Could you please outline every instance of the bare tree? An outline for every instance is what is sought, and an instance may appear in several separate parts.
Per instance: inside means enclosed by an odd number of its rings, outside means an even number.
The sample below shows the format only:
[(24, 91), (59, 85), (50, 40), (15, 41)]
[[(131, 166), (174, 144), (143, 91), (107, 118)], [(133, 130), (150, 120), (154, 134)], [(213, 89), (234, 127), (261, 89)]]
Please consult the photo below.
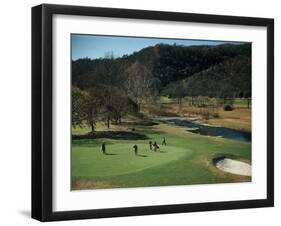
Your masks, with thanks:
[(142, 64), (137, 61), (131, 65), (127, 70), (127, 72), (126, 70), (127, 78), (125, 86), (128, 94), (132, 99), (138, 106), (139, 112), (141, 109), (141, 105), (147, 101), (151, 96), (155, 95), (157, 88), (156, 89), (157, 84), (157, 80), (153, 78), (152, 72), (149, 68)]
[(79, 126), (83, 126), (83, 123), (87, 120), (88, 114), (87, 115), (88, 106), (87, 101), (88, 103), (88, 96), (87, 92), (83, 91), (80, 89), (76, 87), (72, 87), (72, 124), (74, 127)]
[(85, 91), (82, 90), (76, 87), (72, 87), (72, 124), (74, 127), (77, 126), (82, 126), (86, 123), (91, 127), (91, 131), (94, 132), (95, 130), (96, 122), (98, 115), (98, 110), (101, 104), (101, 100), (99, 96), (95, 94), (98, 92), (93, 88), (89, 90)]

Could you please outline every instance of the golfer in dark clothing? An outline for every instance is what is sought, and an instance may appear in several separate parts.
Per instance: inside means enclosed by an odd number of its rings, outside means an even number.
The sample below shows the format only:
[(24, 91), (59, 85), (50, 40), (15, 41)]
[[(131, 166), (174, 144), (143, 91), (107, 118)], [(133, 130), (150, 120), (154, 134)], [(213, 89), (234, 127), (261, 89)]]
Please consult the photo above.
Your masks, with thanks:
[(135, 155), (138, 155), (138, 146), (135, 144), (133, 147)]
[(106, 154), (106, 150), (105, 143), (102, 143), (101, 150), (103, 154)]
[(165, 145), (166, 147), (166, 140), (164, 136), (163, 138), (162, 145)]
[(159, 148), (159, 147), (156, 142), (157, 141), (154, 141), (153, 146), (153, 151), (156, 152)]
[(153, 148), (152, 141), (149, 141), (149, 147), (151, 151)]

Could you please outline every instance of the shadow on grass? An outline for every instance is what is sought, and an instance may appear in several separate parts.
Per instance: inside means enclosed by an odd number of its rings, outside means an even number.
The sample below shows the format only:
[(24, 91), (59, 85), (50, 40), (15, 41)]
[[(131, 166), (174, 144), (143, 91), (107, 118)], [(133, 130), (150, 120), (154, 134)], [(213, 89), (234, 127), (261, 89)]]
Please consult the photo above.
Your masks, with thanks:
[(129, 122), (123, 122), (122, 125), (133, 126), (152, 126), (160, 124), (151, 120), (139, 120), (141, 121)]
[(105, 153), (105, 155), (117, 155), (119, 154), (113, 153)]
[(143, 134), (148, 134), (149, 138), (150, 139), (154, 139), (156, 138), (153, 138), (157, 136), (163, 138), (161, 137), (166, 135), (162, 135), (167, 133), (165, 131), (161, 131), (157, 128), (152, 127), (140, 126), (137, 128), (137, 132), (139, 132)]
[(124, 140), (141, 140), (148, 139), (148, 137), (144, 134), (136, 133), (136, 132), (118, 131), (96, 131), (96, 132), (79, 135), (72, 135), (72, 139), (74, 140), (91, 139), (103, 138), (114, 139), (119, 140), (117, 139)]
[(168, 153), (168, 151), (158, 151), (161, 153)]
[(147, 155), (143, 155), (139, 154), (136, 156), (141, 157), (149, 157)]

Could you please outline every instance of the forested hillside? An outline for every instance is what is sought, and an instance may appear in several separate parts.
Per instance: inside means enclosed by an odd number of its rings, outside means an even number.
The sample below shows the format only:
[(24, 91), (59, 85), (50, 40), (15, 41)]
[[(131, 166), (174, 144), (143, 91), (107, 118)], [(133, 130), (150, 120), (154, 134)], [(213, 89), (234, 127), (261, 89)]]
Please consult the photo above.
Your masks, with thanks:
[(166, 86), (161, 94), (173, 97), (194, 96), (207, 96), (211, 97), (232, 98), (237, 97), (241, 98), (244, 97), (246, 98), (251, 97), (251, 58), (247, 56), (241, 56), (241, 55), (224, 61), (192, 75), (185, 79), (179, 81), (173, 82)]
[(118, 58), (97, 59), (93, 60), (87, 58), (77, 60), (72, 62), (72, 84), (83, 89), (95, 86), (99, 84), (109, 83), (113, 86), (116, 81), (120, 85), (125, 84), (128, 77), (128, 68), (132, 67), (135, 63), (145, 68), (152, 76), (158, 92), (163, 92), (168, 95), (172, 95), (171, 83), (182, 80), (187, 86), (190, 91), (186, 90), (187, 93), (193, 92), (192, 89), (196, 90), (195, 95), (219, 95), (223, 92), (227, 95), (233, 95), (237, 96), (242, 95), (250, 95), (251, 91), (251, 44), (229, 44), (217, 46), (189, 46), (191, 47), (172, 45), (166, 45), (160, 44), (155, 46), (146, 48), (138, 52)]

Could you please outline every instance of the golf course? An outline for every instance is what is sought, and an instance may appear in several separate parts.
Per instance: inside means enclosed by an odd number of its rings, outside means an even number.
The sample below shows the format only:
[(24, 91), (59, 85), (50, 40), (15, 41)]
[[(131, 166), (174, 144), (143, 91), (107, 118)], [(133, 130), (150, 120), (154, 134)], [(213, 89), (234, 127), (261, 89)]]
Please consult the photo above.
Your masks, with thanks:
[[(178, 127), (171, 125), (159, 123), (143, 123), (135, 120), (127, 124), (114, 125), (109, 129), (102, 125), (97, 126), (96, 136), (100, 131), (106, 138), (92, 137), (83, 135), (88, 134), (87, 128), (79, 128), (73, 129), (72, 156), (72, 189), (76, 190), (87, 189), (136, 187), (178, 185), (222, 183), (251, 181), (251, 177), (224, 172), (215, 166), (215, 160), (223, 157), (241, 161), (251, 164), (251, 143), (232, 139), (227, 139), (215, 136), (205, 136), (188, 131), (184, 128)], [(150, 150), (149, 141), (156, 141), (159, 146), (159, 151), (154, 151)], [(106, 155), (102, 154), (101, 149), (101, 143), (106, 143)], [(136, 156), (133, 151), (133, 145), (138, 144), (138, 155)], [(160, 145), (165, 136), (166, 145)], [(110, 137), (105, 136), (106, 132)]]
[(72, 34), (72, 86), (71, 93), (72, 127), (71, 172), (71, 190), (80, 190), (190, 185), (222, 183), (250, 182), (252, 161), (251, 148), (251, 111), (252, 107), (251, 90), (251, 43), (236, 43), (226, 42), (166, 39), (85, 35)]

